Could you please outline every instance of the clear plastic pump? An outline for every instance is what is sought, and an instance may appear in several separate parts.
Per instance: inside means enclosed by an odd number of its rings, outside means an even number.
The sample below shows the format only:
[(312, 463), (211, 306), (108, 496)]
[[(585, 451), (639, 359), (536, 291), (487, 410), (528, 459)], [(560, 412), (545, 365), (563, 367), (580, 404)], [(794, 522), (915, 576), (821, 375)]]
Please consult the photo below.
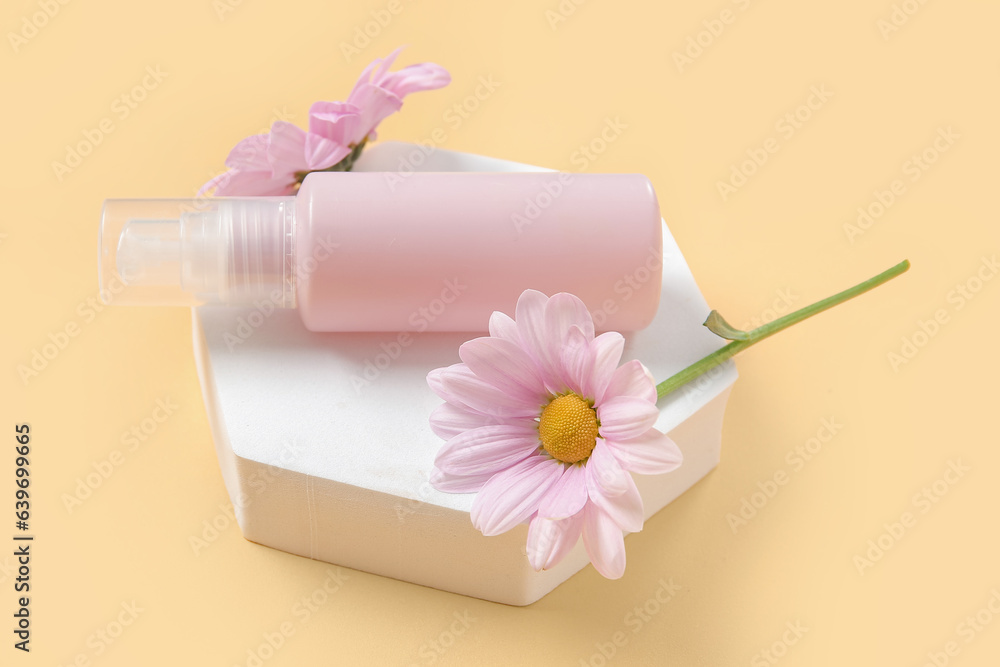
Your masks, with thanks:
[(131, 305), (193, 305), (208, 304), (249, 305), (264, 298), (280, 307), (295, 307), (295, 197), (255, 197), (250, 198), (127, 200), (106, 200), (103, 210), (99, 246), (99, 272), (102, 299), (107, 303)]

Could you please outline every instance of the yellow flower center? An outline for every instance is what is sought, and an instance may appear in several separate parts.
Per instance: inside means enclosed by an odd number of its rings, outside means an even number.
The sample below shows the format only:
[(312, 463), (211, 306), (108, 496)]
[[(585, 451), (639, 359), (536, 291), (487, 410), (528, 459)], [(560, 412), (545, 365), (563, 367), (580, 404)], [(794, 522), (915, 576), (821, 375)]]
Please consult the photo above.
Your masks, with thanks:
[(544, 449), (554, 458), (566, 463), (575, 463), (589, 457), (596, 444), (596, 439), (599, 433), (599, 424), (596, 412), (588, 401), (575, 393), (569, 393), (555, 397), (542, 411), (538, 425), (540, 440)]

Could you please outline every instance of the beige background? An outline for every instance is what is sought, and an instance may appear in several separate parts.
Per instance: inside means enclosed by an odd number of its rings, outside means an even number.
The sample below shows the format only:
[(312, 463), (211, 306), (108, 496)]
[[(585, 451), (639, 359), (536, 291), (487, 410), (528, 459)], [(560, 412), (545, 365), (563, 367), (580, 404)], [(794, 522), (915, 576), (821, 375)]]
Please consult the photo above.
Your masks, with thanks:
[[(13, 424), (26, 421), (33, 427), (33, 652), (23, 656), (5, 629), (0, 664), (248, 665), (269, 632), (293, 631), (263, 665), (756, 664), (809, 665), (922, 665), (933, 655), (954, 665), (994, 665), (1000, 652), (1000, 617), (987, 606), (1000, 587), (996, 424), (1000, 280), (976, 282), (1000, 248), (996, 200), (1000, 61), (996, 3), (940, 0), (893, 2), (700, 1), (683, 3), (562, 2), (566, 20), (549, 24), (560, 2), (467, 3), (401, 0), (387, 25), (349, 63), (340, 47), (390, 2), (179, 1), (168, 4), (10, 0), (2, 5), (3, 158), (0, 177), (0, 283), (6, 287), (0, 409), (8, 435), (0, 465), (0, 535), (13, 534)], [(304, 126), (311, 101), (344, 98), (364, 64), (407, 42), (402, 62), (436, 61), (452, 71), (451, 87), (411, 98), (380, 130), (382, 138), (421, 140), (445, 126), (445, 147), (571, 170), (645, 172), (656, 185), (666, 217), (710, 303), (738, 325), (766, 316), (775, 303), (805, 305), (909, 257), (914, 269), (893, 283), (745, 353), (725, 421), (723, 465), (627, 540), (629, 565), (622, 581), (605, 581), (589, 567), (531, 608), (509, 608), (315, 562), (247, 543), (221, 507), (228, 501), (216, 463), (191, 353), (189, 312), (181, 309), (96, 309), (96, 230), (101, 201), (108, 197), (189, 196), (219, 169), (232, 144), (282, 116)], [(746, 525), (732, 529), (727, 517), (779, 471), (789, 479)], [(107, 117), (113, 130), (61, 181), (52, 166)], [(109, 477), (70, 513), (62, 499), (118, 449), (122, 454)], [(718, 187), (751, 151), (778, 148), (725, 202)], [(860, 571), (856, 560), (906, 511), (915, 518), (878, 561)], [(457, 128), (444, 122), (446, 110), (474, 94), (481, 76), (501, 82)], [(68, 326), (75, 334), (41, 372), (24, 380), (17, 370)], [(844, 230), (899, 178), (894, 202), (859, 236)], [(159, 399), (177, 407), (130, 452), (121, 437), (153, 415)], [(574, 154), (599, 136), (609, 118), (628, 126), (592, 161)], [(15, 600), (11, 556), (0, 556), (0, 609), (9, 622)], [(903, 365), (891, 361), (938, 310), (945, 320)], [(824, 419), (842, 425), (816, 455), (798, 465), (793, 450), (822, 435)], [(121, 105), (150, 67), (166, 74), (132, 109)], [(197, 555), (189, 542), (214, 520), (222, 529)], [(668, 603), (654, 602), (662, 582), (682, 587)], [(675, 55), (700, 39), (705, 46), (681, 67)], [(331, 571), (342, 580), (336, 592), (319, 594)], [(951, 461), (969, 470), (944, 482)], [(911, 160), (925, 152), (936, 161), (922, 169)], [(954, 290), (980, 289), (970, 301)], [(936, 502), (915, 497), (926, 486)]]

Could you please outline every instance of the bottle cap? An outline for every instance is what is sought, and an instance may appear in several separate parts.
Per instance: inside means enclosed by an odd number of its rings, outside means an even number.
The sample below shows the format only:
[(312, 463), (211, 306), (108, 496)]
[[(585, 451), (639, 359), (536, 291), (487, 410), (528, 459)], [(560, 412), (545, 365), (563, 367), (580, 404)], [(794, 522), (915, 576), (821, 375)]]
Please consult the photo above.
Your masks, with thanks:
[(295, 307), (294, 262), (294, 197), (190, 199), (114, 199), (105, 201), (102, 215), (98, 257), (101, 298), (104, 302), (127, 305), (192, 305), (208, 304), (251, 305), (265, 298), (280, 307)]

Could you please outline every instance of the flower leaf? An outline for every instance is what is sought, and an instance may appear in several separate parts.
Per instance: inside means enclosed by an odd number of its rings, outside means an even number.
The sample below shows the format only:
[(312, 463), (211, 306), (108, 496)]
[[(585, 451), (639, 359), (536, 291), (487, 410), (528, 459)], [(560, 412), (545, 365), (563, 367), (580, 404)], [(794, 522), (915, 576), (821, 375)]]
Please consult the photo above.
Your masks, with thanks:
[(738, 329), (729, 324), (718, 311), (712, 310), (703, 324), (711, 331), (722, 338), (729, 340), (750, 340), (750, 335), (748, 332)]

